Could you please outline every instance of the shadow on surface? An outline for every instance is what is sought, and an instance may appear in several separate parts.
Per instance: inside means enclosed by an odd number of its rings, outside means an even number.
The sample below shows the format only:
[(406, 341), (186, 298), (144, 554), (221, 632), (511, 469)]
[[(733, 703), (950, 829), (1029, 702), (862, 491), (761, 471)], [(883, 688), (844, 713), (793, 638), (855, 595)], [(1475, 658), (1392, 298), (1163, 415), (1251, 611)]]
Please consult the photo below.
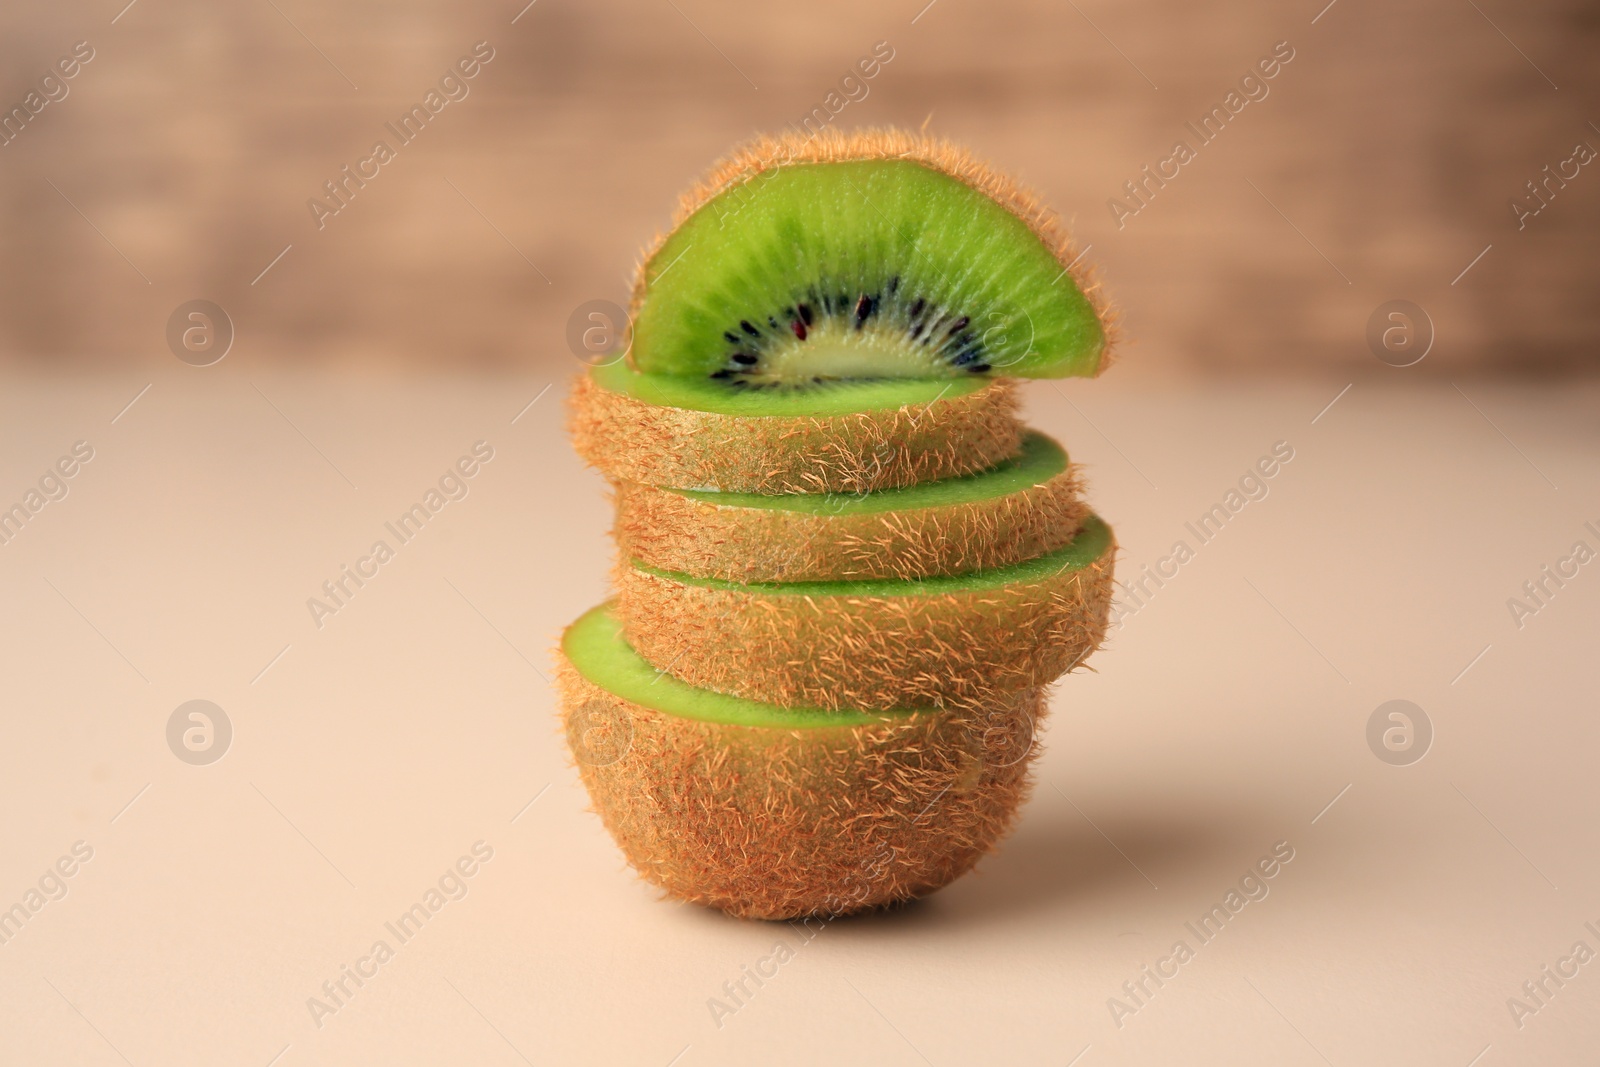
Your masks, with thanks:
[(1026, 914), (1114, 895), (1149, 894), (1187, 881), (1196, 872), (1224, 862), (1229, 852), (1250, 847), (1233, 839), (1243, 836), (1240, 820), (1219, 818), (1213, 821), (1177, 817), (1160, 821), (1129, 819), (1101, 822), (1099, 830), (1075, 810), (1025, 811), (1014, 834), (972, 872), (929, 901), (950, 919), (976, 921)]
[(1213, 870), (1225, 882), (1234, 860), (1247, 863), (1271, 833), (1256, 820), (1230, 811), (1160, 820), (1132, 817), (1114, 821), (1099, 820), (1099, 830), (1077, 811), (1034, 808), (1023, 813), (1016, 831), (976, 868), (938, 893), (897, 907), (833, 921), (829, 926), (871, 936), (943, 928), (987, 926), (1037, 920), (1044, 913), (1074, 909), (1099, 912), (1106, 899), (1155, 894), (1181, 886)]

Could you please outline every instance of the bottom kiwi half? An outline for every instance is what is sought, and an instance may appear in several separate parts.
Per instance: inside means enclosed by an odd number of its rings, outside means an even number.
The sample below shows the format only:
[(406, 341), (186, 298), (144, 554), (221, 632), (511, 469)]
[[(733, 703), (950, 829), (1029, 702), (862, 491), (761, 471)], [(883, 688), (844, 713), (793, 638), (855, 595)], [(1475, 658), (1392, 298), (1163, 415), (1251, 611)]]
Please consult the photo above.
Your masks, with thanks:
[(654, 669), (628, 645), (609, 604), (589, 611), (565, 632), (558, 659), (566, 738), (594, 807), (631, 864), (644, 878), (678, 898), (744, 917), (770, 919), (841, 915), (901, 902), (938, 889), (968, 870), (1006, 833), (1028, 789), (1035, 726), (1047, 708), (1042, 689), (999, 695), (981, 707), (865, 713), (781, 707), (700, 689)]

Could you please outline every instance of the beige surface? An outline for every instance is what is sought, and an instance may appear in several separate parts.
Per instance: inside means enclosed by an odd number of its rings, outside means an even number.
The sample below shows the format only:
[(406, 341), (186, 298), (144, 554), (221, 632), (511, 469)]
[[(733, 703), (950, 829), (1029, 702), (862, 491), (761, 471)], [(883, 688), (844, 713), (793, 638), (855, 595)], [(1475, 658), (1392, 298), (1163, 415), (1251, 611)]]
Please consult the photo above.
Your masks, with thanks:
[[(0, 498), (9, 503), (81, 438), (95, 456), (0, 555), (4, 740), (0, 747), (0, 906), (9, 906), (80, 839), (94, 854), (0, 952), (0, 1064), (105, 1064), (673, 1063), (1444, 1064), (1584, 1063), (1600, 1033), (1600, 964), (1590, 963), (1519, 1030), (1505, 1002), (1580, 939), (1600, 949), (1596, 822), (1594, 639), (1600, 619), (1600, 564), (1589, 564), (1519, 631), (1505, 601), (1600, 522), (1597, 392), (1418, 387), (1401, 370), (1358, 382), (1313, 424), (1344, 380), (1291, 388), (1158, 391), (1128, 378), (1028, 389), (1032, 421), (1066, 440), (1125, 546), (1124, 575), (1157, 558), (1277, 440), (1292, 443), (1295, 459), (1118, 632), (1087, 673), (1057, 692), (1037, 791), (1014, 838), (976, 874), (900, 914), (830, 924), (814, 936), (666, 904), (627, 873), (564, 763), (546, 683), (548, 645), (561, 626), (604, 594), (606, 502), (561, 439), (557, 386), (519, 417), (548, 378), (388, 384), (272, 372), (272, 354), (241, 350), (207, 371), (170, 363), (87, 382), (12, 380), (0, 401)], [(427, 528), (319, 630), (304, 604), (479, 439), (495, 456)], [(1363, 739), (1370, 712), (1393, 697), (1420, 703), (1438, 732), (1427, 758), (1407, 768), (1384, 765)], [(195, 697), (216, 701), (235, 725), (231, 750), (209, 767), (180, 763), (164, 740), (172, 710)], [(1295, 856), (1214, 941), (1201, 947), (1185, 930), (1281, 840)], [(406, 945), (384, 929), (481, 839), (494, 855)], [(1106, 1002), (1182, 937), (1196, 956), (1119, 1030)], [(315, 1026), (306, 1001), (383, 937), (397, 951), (344, 1007)], [(707, 1004), (782, 941), (794, 955), (719, 1029)]]

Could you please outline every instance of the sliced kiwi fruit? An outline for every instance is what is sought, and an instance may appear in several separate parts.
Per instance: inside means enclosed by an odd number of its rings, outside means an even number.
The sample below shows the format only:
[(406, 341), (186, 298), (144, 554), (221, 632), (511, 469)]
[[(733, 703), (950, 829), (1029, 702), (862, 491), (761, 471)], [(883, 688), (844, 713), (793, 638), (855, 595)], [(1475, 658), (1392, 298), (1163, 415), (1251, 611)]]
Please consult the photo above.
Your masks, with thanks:
[(742, 393), (808, 392), (830, 382), (881, 379), (1092, 376), (1103, 369), (1109, 322), (1070, 242), (1033, 196), (947, 142), (897, 131), (829, 132), (817, 137), (763, 138), (728, 157), (683, 201), (672, 229), (647, 255), (634, 284), (632, 364), (646, 373), (706, 380)]
[(1018, 454), (1021, 433), (1015, 391), (1010, 381), (986, 379), (828, 382), (803, 391), (738, 392), (714, 382), (641, 374), (621, 362), (593, 368), (577, 379), (569, 404), (569, 426), (578, 454), (613, 480), (676, 488), (758, 493), (859, 493), (975, 473)]
[(646, 660), (695, 686), (785, 706), (870, 709), (925, 705), (944, 707), (981, 703), (998, 693), (1047, 685), (1086, 657), (1103, 640), (1109, 612), (1115, 543), (1109, 526), (1091, 514), (1068, 546), (1034, 559), (964, 575), (942, 575), (910, 580), (893, 579), (744, 583), (694, 577), (636, 563), (622, 563), (617, 570), (618, 611), (629, 641)]
[(1069, 543), (1089, 510), (1064, 449), (1042, 433), (1026, 432), (1018, 456), (979, 474), (862, 494), (760, 494), (675, 490), (624, 482), (617, 486), (615, 533), (623, 557), (659, 570), (741, 582), (785, 582), (851, 578), (918, 578), (996, 568), (1049, 553)]
[(781, 708), (706, 691), (656, 671), (626, 643), (612, 608), (602, 605), (567, 629), (558, 658), (564, 727), (575, 762), (598, 814), (632, 865), (644, 878), (676, 897), (746, 917), (770, 919), (840, 915), (898, 902), (938, 889), (970, 868), (1005, 834), (1027, 790), (1035, 724), (1047, 707), (1039, 689), (1006, 693), (960, 711), (834, 712), (816, 708)]
[(968, 869), (1007, 831), (1027, 790), (1035, 724), (1045, 710), (1044, 687), (1092, 653), (1106, 633), (1115, 549), (1111, 528), (1087, 511), (1065, 451), (1019, 425), (1015, 379), (1098, 375), (1111, 358), (1115, 323), (1059, 223), (1031, 195), (950, 144), (901, 131), (758, 139), (721, 162), (683, 200), (670, 228), (646, 253), (634, 284), (627, 360), (580, 375), (568, 404), (576, 450), (616, 485), (617, 597), (567, 629), (558, 657), (565, 735), (594, 807), (634, 868), (674, 896), (753, 918), (829, 917), (902, 901), (942, 886)]

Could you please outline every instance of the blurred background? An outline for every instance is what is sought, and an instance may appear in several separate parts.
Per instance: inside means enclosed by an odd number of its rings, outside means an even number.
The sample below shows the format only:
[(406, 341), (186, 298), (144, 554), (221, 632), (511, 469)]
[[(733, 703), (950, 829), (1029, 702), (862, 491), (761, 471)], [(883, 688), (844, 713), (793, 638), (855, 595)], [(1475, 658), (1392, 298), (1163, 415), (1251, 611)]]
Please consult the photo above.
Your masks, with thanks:
[[(94, 56), (1, 146), (0, 360), (20, 369), (166, 360), (165, 320), (186, 299), (212, 299), (232, 316), (240, 355), (261, 361), (414, 369), (513, 368), (566, 360), (565, 321), (583, 300), (623, 298), (638, 249), (667, 218), (678, 192), (734, 142), (820, 115), (831, 125), (926, 124), (1018, 174), (1074, 223), (1129, 327), (1124, 373), (1291, 375), (1382, 371), (1364, 342), (1368, 316), (1391, 298), (1420, 304), (1437, 328), (1437, 343), (1416, 373), (1574, 374), (1594, 371), (1600, 266), (1600, 169), (1569, 162), (1580, 142), (1598, 149), (1600, 7), (1571, 0), (1522, 5), (1472, 0), (1119, 4), (1100, 0), (766, 4), (712, 0), (423, 3), (153, 0), (60, 3), (19, 0), (0, 13), (0, 102), (11, 110), (82, 40)], [(1177, 177), (1119, 226), (1107, 202), (1156, 163), (1240, 82), (1282, 40), (1295, 57)], [(387, 130), (481, 40), (494, 58), (404, 147)], [(319, 227), (307, 203), (384, 139), (398, 155)], [(871, 79), (843, 80), (875, 50), (890, 57)], [(1528, 189), (1554, 172), (1543, 207)], [(1543, 209), (1519, 220), (1511, 201)]]

